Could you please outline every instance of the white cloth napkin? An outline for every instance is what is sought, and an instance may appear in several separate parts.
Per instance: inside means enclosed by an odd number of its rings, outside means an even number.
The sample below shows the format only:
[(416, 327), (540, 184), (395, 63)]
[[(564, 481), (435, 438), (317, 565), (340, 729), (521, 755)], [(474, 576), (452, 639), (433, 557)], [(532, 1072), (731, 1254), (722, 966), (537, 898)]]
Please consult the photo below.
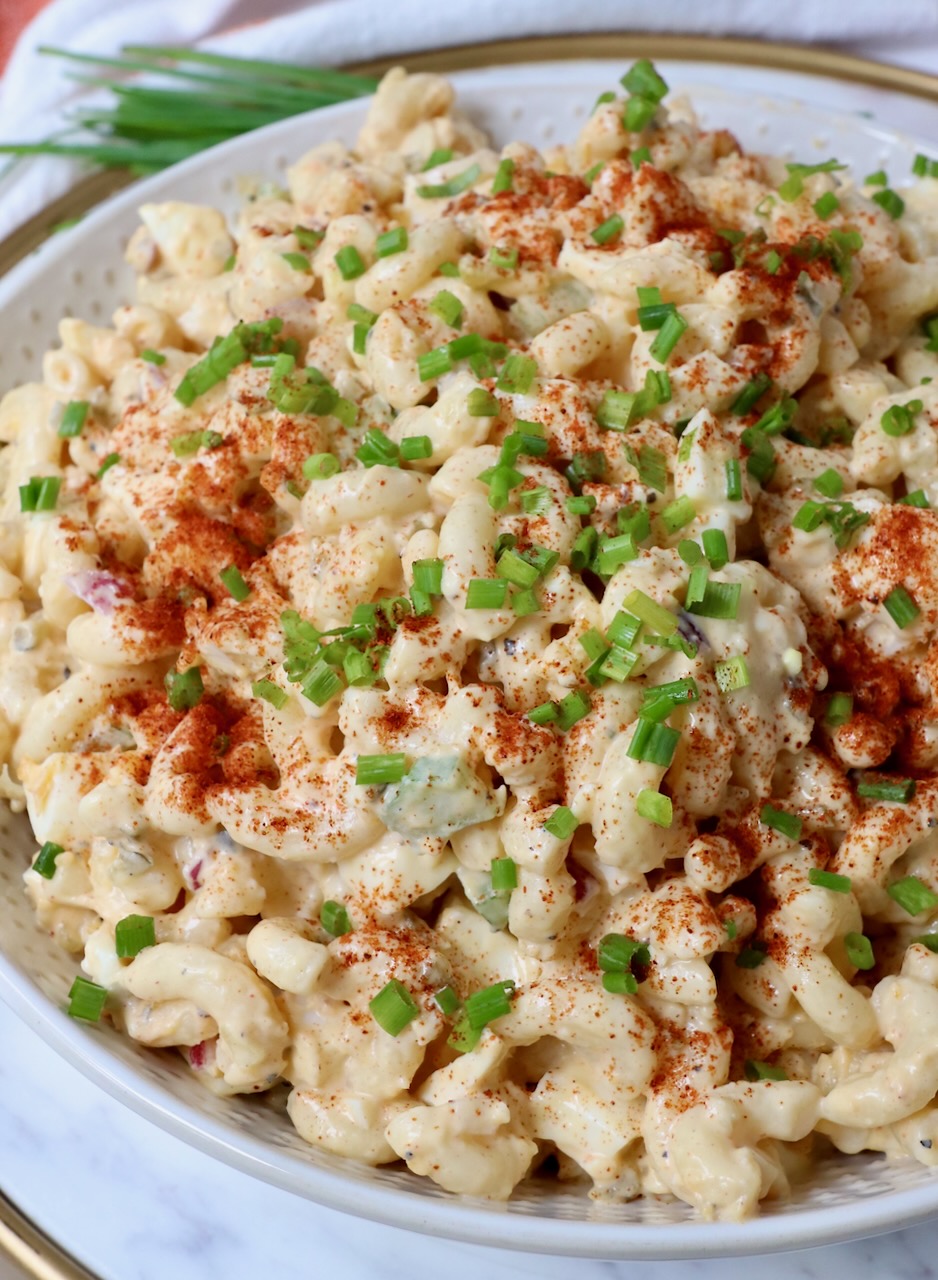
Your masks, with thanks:
[[(209, 48), (234, 54), (324, 65), (482, 40), (566, 32), (621, 31), (673, 31), (751, 36), (802, 41), (846, 42), (861, 53), (938, 71), (938, 3), (934, 0), (785, 0), (712, 0), (693, 6), (686, 0), (616, 0), (478, 0), (462, 6), (421, 0), (321, 0), (308, 5), (302, 0), (53, 0), (24, 31), (0, 84), (0, 141), (35, 141), (60, 131), (80, 89), (67, 74), (75, 68), (37, 53), (41, 45), (58, 45), (74, 51), (113, 55), (125, 44), (202, 44)], [(0, 239), (72, 185), (83, 169), (72, 161), (44, 158), (15, 164), (0, 180)]]

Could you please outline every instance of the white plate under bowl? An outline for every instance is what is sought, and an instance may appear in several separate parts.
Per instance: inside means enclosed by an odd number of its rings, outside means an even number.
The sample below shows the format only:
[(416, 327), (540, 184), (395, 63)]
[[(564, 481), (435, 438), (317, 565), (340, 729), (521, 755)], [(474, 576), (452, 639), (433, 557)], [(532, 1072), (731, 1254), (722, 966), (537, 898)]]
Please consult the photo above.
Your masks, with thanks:
[[(742, 1224), (698, 1223), (681, 1203), (652, 1197), (622, 1205), (601, 1203), (547, 1182), (527, 1182), (505, 1206), (454, 1197), (398, 1168), (372, 1169), (312, 1149), (294, 1132), (277, 1097), (219, 1099), (203, 1089), (176, 1054), (147, 1050), (107, 1027), (88, 1027), (70, 1020), (62, 1009), (76, 966), (36, 924), (22, 889), (22, 873), (36, 849), (27, 822), (2, 811), (0, 825), (0, 994), (25, 1021), (75, 1066), (133, 1109), (191, 1144), (257, 1177), (329, 1207), (421, 1232), (508, 1248), (583, 1257), (664, 1259), (738, 1255), (831, 1243), (909, 1225), (938, 1213), (938, 1177), (912, 1161), (890, 1163), (877, 1156), (835, 1157), (821, 1164), (792, 1201), (766, 1204), (760, 1217)], [(57, 320), (72, 313), (105, 324), (113, 310), (132, 296), (133, 277), (122, 261), (122, 247), (137, 225), (135, 210), (140, 202), (173, 198), (214, 204), (232, 215), (238, 206), (237, 177), (251, 174), (278, 180), (286, 163), (316, 143), (336, 136), (351, 144), (363, 117), (365, 104), (355, 101), (292, 119), (235, 140), (122, 192), (12, 270), (0, 283), (0, 391), (39, 374), (41, 353), (56, 342)], [(754, 86), (752, 69), (676, 63), (660, 64), (674, 90), (690, 90), (706, 127), (728, 127), (751, 149), (770, 151), (808, 163), (835, 155), (863, 173), (882, 167), (908, 175), (913, 155), (930, 144), (897, 134), (854, 112), (815, 108), (778, 93), (779, 84), (804, 93), (804, 79), (761, 72), (761, 83), (772, 82), (771, 98)], [(503, 67), (454, 75), (462, 105), (500, 144), (519, 137), (540, 146), (573, 138), (600, 90), (613, 85), (622, 68), (604, 61)], [(825, 83), (823, 101), (837, 100), (837, 85)]]

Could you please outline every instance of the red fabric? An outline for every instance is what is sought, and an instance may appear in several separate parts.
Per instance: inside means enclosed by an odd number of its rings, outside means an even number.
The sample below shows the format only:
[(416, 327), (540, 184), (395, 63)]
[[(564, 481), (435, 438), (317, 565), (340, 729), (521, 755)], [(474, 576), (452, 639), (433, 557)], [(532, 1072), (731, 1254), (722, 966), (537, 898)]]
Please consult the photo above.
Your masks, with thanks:
[(0, 0), (0, 68), (5, 66), (18, 36), (27, 23), (44, 7), (45, 0)]

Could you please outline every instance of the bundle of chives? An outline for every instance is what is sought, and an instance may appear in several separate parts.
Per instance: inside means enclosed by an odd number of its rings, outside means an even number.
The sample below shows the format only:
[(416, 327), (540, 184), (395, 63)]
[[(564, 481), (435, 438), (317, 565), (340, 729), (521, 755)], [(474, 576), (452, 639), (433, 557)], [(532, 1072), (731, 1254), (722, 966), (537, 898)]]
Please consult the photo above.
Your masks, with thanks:
[(375, 92), (377, 80), (329, 69), (300, 67), (286, 63), (247, 59), (184, 48), (128, 46), (115, 58), (45, 47), (40, 52), (134, 76), (141, 74), (170, 81), (170, 85), (127, 79), (74, 76), (90, 87), (109, 89), (116, 100), (113, 105), (79, 107), (73, 115), (74, 129), (93, 135), (70, 140), (61, 136), (36, 143), (0, 143), (0, 153), (19, 155), (57, 155), (81, 158), (106, 167), (129, 168), (138, 173), (153, 173), (220, 142), (287, 117)]

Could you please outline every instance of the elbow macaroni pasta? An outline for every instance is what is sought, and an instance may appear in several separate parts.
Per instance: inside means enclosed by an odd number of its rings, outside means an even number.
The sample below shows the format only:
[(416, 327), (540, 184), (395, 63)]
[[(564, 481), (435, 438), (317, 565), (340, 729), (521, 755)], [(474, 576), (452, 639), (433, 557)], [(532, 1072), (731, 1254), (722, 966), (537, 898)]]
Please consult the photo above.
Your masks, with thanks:
[(39, 922), (78, 955), (116, 1024), (145, 1045), (176, 1048), (208, 1088), (231, 1095), (290, 1083), (289, 1116), (307, 1142), (375, 1164), (400, 1160), (452, 1193), (504, 1198), (549, 1156), (607, 1200), (670, 1193), (708, 1217), (741, 1218), (788, 1189), (800, 1155), (821, 1158), (825, 1144), (938, 1162), (938, 638), (938, 337), (925, 318), (938, 304), (933, 179), (900, 197), (826, 165), (785, 167), (698, 126), (689, 107), (644, 99), (641, 128), (621, 97), (599, 104), (575, 144), (544, 157), (521, 143), (497, 152), (457, 111), (445, 80), (392, 70), (381, 83), (356, 147), (318, 145), (288, 170), (288, 190), (256, 196), (233, 229), (215, 209), (174, 202), (146, 205), (128, 252), (139, 291), (106, 328), (66, 319), (42, 378), (0, 402), (4, 531), (0, 546), (0, 742), (3, 795), (26, 806), (42, 853), (24, 876)]

